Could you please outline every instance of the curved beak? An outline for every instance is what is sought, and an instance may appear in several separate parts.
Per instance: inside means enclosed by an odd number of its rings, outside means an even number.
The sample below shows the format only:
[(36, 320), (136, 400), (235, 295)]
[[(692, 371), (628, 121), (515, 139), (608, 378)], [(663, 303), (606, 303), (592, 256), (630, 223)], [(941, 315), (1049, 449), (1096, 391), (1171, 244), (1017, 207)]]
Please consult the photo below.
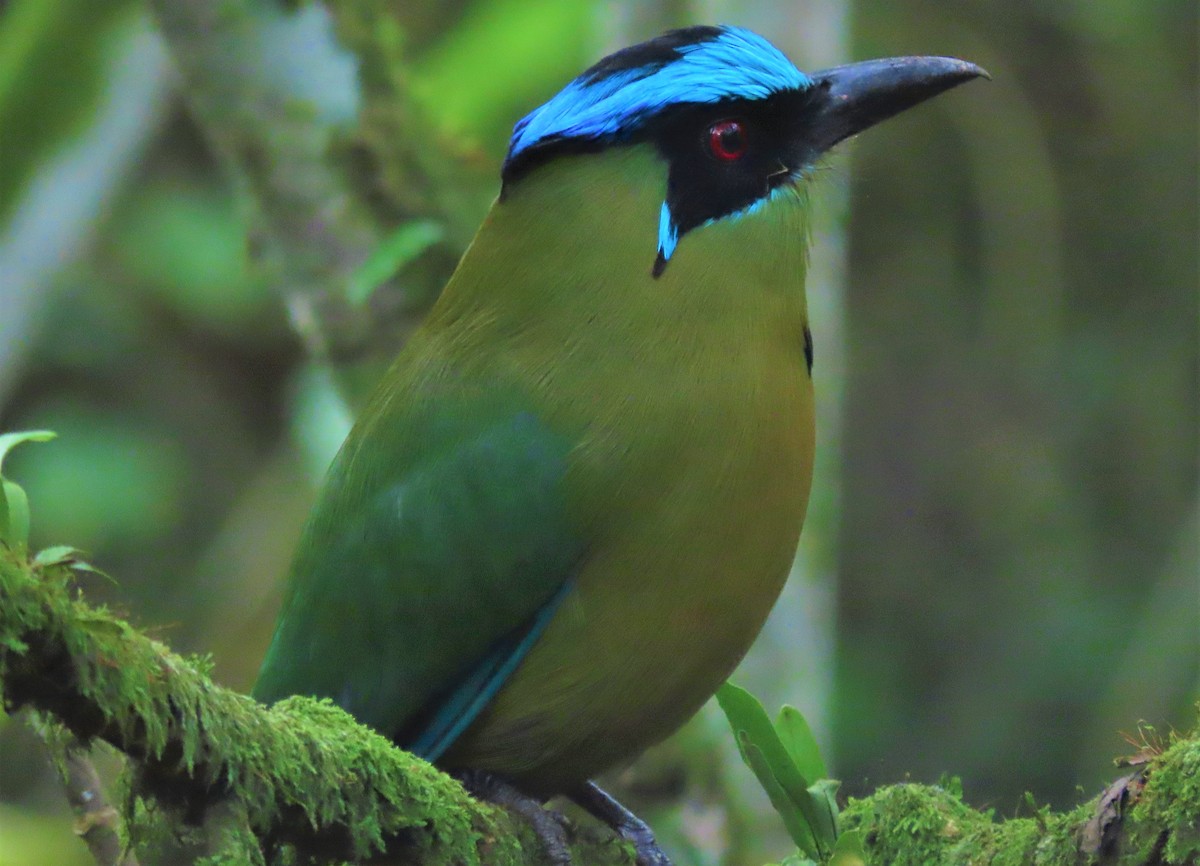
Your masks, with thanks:
[(878, 59), (839, 66), (813, 73), (814, 86), (824, 91), (824, 98), (818, 100), (818, 108), (809, 128), (810, 140), (818, 152), (823, 152), (845, 139), (960, 84), (978, 77), (990, 78), (987, 72), (977, 65), (954, 58), (926, 56)]

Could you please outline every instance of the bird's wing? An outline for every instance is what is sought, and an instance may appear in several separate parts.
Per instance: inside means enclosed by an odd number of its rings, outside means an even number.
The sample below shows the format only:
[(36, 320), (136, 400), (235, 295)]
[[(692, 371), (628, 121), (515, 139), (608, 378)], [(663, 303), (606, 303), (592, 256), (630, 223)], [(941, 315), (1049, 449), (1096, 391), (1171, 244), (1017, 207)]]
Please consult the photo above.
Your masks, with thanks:
[(268, 703), (293, 693), (326, 697), (407, 747), (434, 761), (487, 703), (530, 648), (568, 588), (583, 548), (570, 524), (562, 485), (569, 443), (527, 411), (513, 411), (511, 401), (485, 394), (469, 405), (462, 400), (427, 400), (414, 410), (385, 405), (358, 426), (339, 455), (299, 549), (288, 596), (254, 692)]

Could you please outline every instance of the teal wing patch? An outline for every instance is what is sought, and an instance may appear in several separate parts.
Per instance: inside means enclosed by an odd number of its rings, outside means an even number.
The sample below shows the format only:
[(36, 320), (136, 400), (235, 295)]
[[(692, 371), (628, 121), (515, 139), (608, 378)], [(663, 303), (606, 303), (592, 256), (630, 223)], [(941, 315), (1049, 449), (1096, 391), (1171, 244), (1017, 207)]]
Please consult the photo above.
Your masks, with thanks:
[(487, 705), (537, 640), (572, 586), (568, 580), (535, 614), (530, 624), (498, 642), (465, 680), (458, 684), (446, 698), (436, 704), (437, 710), (427, 722), (423, 722), (415, 737), (404, 741), (409, 750), (431, 762), (437, 761)]
[(437, 758), (483, 708), (535, 642), (568, 588), (583, 549), (569, 521), (563, 486), (569, 443), (528, 412), (511, 410), (512, 402), (491, 396), (466, 404), (455, 399), (386, 418), (387, 404), (353, 433), (337, 459), (299, 549), (288, 595), (253, 694), (268, 703), (294, 693), (330, 698), (364, 722), (432, 760)]

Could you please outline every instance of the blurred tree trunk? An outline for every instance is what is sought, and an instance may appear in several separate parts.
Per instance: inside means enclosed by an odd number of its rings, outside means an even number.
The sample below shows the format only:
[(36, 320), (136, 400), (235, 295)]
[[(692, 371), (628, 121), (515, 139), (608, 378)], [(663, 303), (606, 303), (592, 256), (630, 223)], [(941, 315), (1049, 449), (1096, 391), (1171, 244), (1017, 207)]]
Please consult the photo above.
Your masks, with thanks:
[(849, 274), (849, 374), (847, 402), (836, 750), (846, 778), (935, 777), (950, 765), (971, 780), (971, 797), (1013, 806), (1026, 788), (1054, 803), (1070, 802), (1078, 785), (1092, 786), (1106, 774), (1104, 754), (1120, 748), (1120, 720), (1146, 718), (1161, 726), (1187, 724), (1200, 672), (1200, 593), (1196, 507), (1200, 426), (1197, 159), (1197, 5), (1189, 2), (1056, 4), (979, 0), (950, 6), (925, 0), (856, 5), (856, 54), (947, 53), (971, 58), (993, 74), (983, 99), (954, 94), (890, 123), (886, 136), (866, 136), (856, 150)]

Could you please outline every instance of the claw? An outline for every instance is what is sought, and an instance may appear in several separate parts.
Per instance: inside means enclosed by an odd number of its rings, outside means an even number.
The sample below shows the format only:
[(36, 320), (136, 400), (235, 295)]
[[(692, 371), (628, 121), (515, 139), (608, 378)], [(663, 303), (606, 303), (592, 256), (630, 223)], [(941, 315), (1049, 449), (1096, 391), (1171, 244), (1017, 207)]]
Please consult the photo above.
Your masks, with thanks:
[(556, 866), (570, 866), (572, 861), (567, 842), (568, 820), (560, 814), (545, 808), (541, 802), (524, 794), (505, 780), (485, 771), (477, 770), (466, 770), (454, 774), (474, 797), (506, 809), (524, 818), (532, 827), (544, 847), (548, 860)]
[(592, 815), (610, 826), (615, 832), (635, 847), (637, 866), (672, 866), (671, 861), (658, 845), (649, 826), (593, 782), (588, 781), (567, 796)]

